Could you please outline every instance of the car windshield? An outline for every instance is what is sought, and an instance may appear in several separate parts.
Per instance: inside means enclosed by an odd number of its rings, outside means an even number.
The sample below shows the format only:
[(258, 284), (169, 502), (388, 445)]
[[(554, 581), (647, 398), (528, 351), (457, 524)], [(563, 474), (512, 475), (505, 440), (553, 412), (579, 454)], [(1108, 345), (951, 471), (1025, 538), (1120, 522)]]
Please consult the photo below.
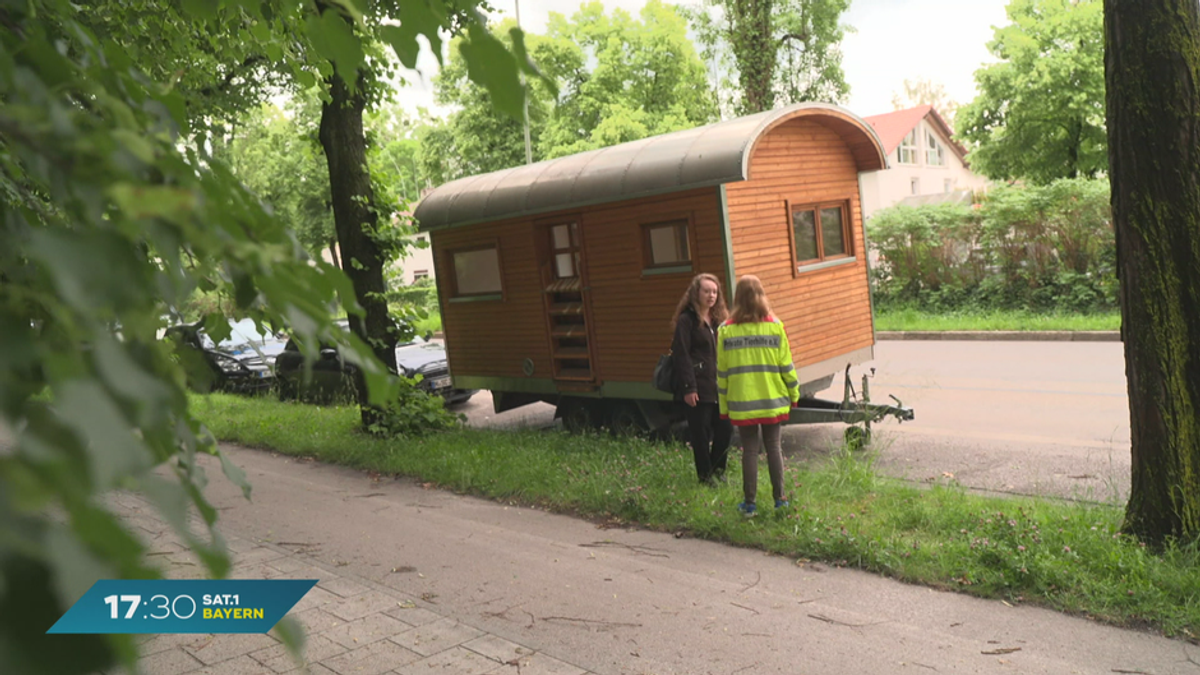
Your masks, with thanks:
[(251, 319), (244, 319), (240, 321), (231, 323), (231, 331), (229, 336), (218, 345), (214, 345), (214, 341), (202, 330), (198, 333), (205, 348), (212, 349), (216, 347), (223, 349), (234, 349), (248, 345), (261, 346), (270, 342), (278, 341), (277, 337), (270, 333), (260, 333)]

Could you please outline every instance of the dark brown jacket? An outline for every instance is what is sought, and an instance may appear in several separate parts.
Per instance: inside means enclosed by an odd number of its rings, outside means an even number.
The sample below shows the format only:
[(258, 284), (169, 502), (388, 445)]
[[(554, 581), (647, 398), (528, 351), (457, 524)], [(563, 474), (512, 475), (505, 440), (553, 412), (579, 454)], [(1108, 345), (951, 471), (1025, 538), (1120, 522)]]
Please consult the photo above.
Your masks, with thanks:
[(716, 334), (711, 326), (701, 321), (693, 309), (688, 308), (678, 317), (672, 344), (672, 353), (675, 376), (675, 397), (681, 400), (685, 395), (694, 391), (698, 393), (700, 402), (717, 403), (716, 350)]

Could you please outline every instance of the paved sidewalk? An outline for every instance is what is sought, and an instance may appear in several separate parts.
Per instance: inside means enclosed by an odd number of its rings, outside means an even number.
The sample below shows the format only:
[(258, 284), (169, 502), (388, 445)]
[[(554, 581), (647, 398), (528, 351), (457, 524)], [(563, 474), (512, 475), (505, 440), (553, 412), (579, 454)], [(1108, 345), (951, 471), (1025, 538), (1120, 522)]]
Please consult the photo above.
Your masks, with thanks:
[[(303, 665), (297, 661), (273, 634), (176, 635), (144, 636), (141, 641), (141, 669), (147, 675), (273, 675), (279, 673), (323, 675), (499, 675), (584, 675), (588, 671), (434, 611), (427, 602), (307, 557), (303, 545), (256, 543), (225, 533), (234, 565), (229, 578), (321, 580), (287, 614), (301, 624), (307, 634)], [(204, 569), (147, 502), (127, 492), (111, 497), (111, 505), (148, 544), (148, 555), (159, 562), (168, 578), (205, 578)]]

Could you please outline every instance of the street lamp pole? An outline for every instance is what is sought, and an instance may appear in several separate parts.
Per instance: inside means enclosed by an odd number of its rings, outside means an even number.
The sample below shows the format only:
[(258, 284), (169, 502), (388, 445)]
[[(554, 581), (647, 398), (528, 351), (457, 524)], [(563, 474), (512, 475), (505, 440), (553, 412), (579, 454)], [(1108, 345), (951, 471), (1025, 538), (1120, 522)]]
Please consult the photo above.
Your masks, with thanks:
[[(526, 160), (527, 165), (532, 163), (532, 159), (530, 133), (528, 107), (528, 97), (529, 93), (523, 72), (521, 73), (520, 80), (522, 86), (523, 102), (523, 117), (524, 137)], [(517, 26), (520, 28), (520, 23), (519, 0), (514, 0)]]

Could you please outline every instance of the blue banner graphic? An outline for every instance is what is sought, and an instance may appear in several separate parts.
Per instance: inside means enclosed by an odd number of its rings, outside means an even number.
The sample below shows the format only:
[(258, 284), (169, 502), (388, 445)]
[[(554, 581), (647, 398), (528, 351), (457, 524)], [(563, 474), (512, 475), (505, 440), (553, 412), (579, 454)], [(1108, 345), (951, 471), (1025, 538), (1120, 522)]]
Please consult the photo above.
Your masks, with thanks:
[(231, 579), (227, 580), (101, 580), (94, 584), (47, 632), (53, 634), (185, 634), (266, 633), (316, 584), (317, 580), (276, 579), (272, 580)]

